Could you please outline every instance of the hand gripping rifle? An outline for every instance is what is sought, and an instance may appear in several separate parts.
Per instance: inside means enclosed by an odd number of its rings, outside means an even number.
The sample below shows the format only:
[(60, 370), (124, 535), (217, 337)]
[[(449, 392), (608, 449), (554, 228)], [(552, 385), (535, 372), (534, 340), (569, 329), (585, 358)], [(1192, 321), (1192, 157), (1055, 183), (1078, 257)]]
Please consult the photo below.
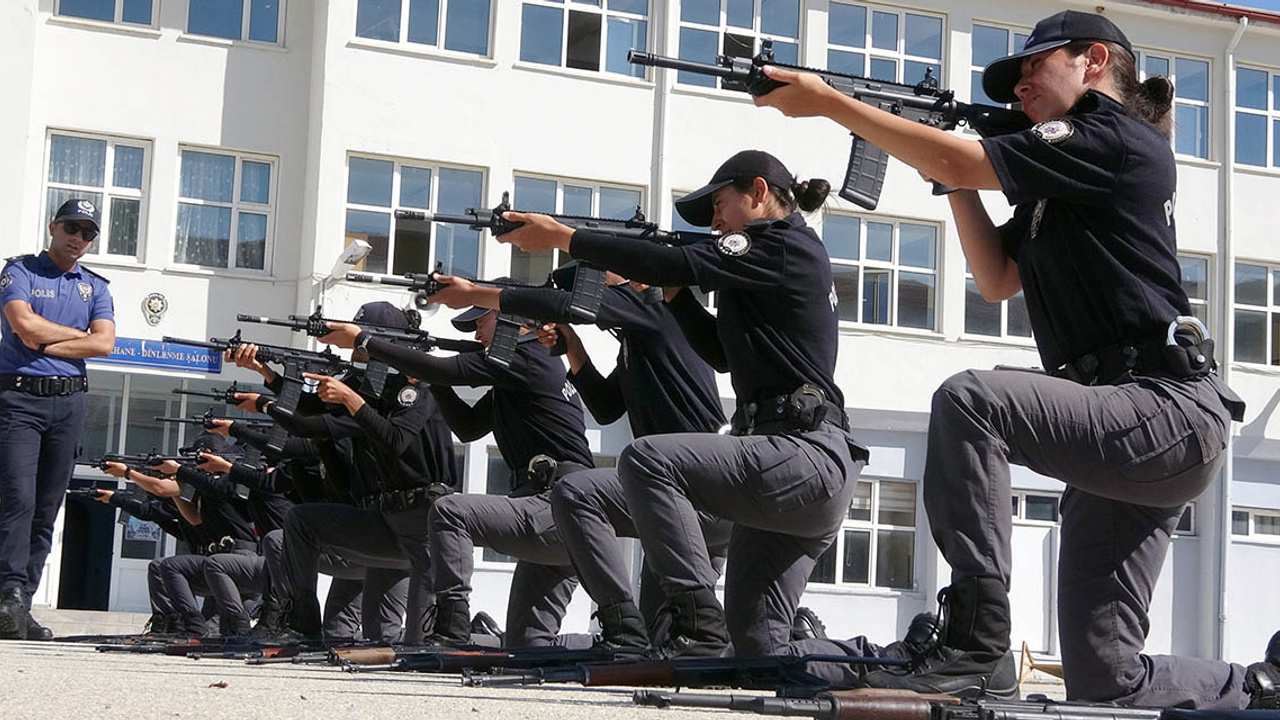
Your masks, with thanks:
[(178, 388), (174, 388), (171, 393), (175, 394), (208, 398), (220, 401), (230, 405), (235, 405), (239, 402), (235, 398), (236, 393), (253, 392), (258, 392), (255, 390), (250, 390), (239, 387), (234, 380), (229, 387), (222, 389), (212, 389), (208, 391), (201, 391)]
[(855, 690), (819, 693), (811, 698), (794, 698), (674, 693), (643, 690), (634, 691), (634, 704), (663, 708), (673, 707), (721, 708), (756, 714), (815, 718), (823, 720), (1168, 720), (1175, 715), (1183, 719), (1223, 717), (1222, 711), (1166, 710), (1159, 708), (1141, 708), (1102, 704), (1051, 701), (1041, 695), (1034, 695), (1025, 700), (1003, 700), (989, 699), (965, 700), (949, 695), (919, 694), (911, 691), (864, 688)]
[[(941, 89), (930, 68), (926, 69), (925, 78), (914, 86), (778, 62), (774, 59), (771, 40), (763, 40), (760, 53), (751, 59), (719, 55), (715, 65), (632, 50), (628, 52), (628, 61), (637, 65), (660, 67), (721, 78), (723, 89), (746, 92), (754, 96), (763, 95), (784, 84), (770, 78), (763, 72), (766, 66), (817, 74), (830, 86), (845, 95), (891, 113), (946, 131), (966, 124), (984, 138), (1029, 129), (1032, 123), (1022, 112), (1001, 107), (959, 102), (954, 99), (954, 91)], [(874, 210), (880, 197), (889, 157), (885, 152), (854, 134), (845, 179), (839, 193), (841, 197), (867, 209)], [(934, 195), (945, 194), (954, 190), (935, 182)]]

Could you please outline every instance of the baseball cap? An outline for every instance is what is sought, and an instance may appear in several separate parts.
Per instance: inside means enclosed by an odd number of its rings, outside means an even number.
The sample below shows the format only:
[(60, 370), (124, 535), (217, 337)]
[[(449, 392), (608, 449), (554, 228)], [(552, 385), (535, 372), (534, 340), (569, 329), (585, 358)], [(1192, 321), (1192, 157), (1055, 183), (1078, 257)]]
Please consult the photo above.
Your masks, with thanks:
[(94, 203), (89, 200), (80, 198), (73, 198), (62, 204), (57, 211), (53, 221), (58, 222), (70, 220), (85, 221), (91, 223), (95, 229), (100, 229), (97, 217), (98, 211)]
[[(493, 309), (479, 306), (473, 306), (452, 319), (451, 322), (456, 329), (462, 332), (475, 332), (477, 325), (477, 321), (486, 314), (494, 311)], [(491, 281), (499, 285), (514, 282), (512, 278), (504, 276)]]
[(364, 323), (400, 329), (407, 329), (411, 327), (404, 311), (387, 301), (377, 301), (363, 304), (358, 310), (352, 320), (354, 324)]
[(1133, 49), (1128, 39), (1119, 28), (1106, 17), (1095, 13), (1068, 10), (1053, 15), (1038, 22), (1021, 50), (1008, 56), (994, 61), (985, 68), (983, 74), (983, 89), (987, 96), (996, 102), (1007, 103), (1017, 102), (1017, 97), (1013, 91), (1021, 77), (1021, 60), (1031, 55), (1064, 46), (1076, 41), (1094, 41), (1115, 43), (1133, 55)]
[(746, 150), (733, 155), (718, 168), (707, 185), (676, 200), (675, 209), (685, 221), (696, 227), (709, 227), (712, 223), (714, 215), (712, 196), (714, 192), (737, 181), (761, 177), (772, 185), (789, 188), (795, 179), (784, 165), (775, 157), (767, 152), (756, 150)]
[(195, 450), (209, 452), (216, 455), (221, 455), (227, 452), (230, 448), (230, 442), (220, 434), (204, 431), (193, 439), (188, 447)]

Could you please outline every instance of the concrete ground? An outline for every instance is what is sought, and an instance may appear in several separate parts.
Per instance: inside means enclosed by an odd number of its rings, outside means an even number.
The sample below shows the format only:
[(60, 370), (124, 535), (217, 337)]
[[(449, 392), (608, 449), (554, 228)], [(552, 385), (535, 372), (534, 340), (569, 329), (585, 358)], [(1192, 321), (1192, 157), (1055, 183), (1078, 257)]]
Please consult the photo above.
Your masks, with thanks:
[[(240, 661), (97, 652), (91, 644), (0, 641), (0, 716), (6, 720), (64, 718), (224, 718), (240, 720), (251, 718), (364, 719), (425, 717), (434, 720), (512, 720), (547, 719), (724, 720), (730, 716), (721, 710), (664, 710), (633, 706), (630, 689), (604, 689), (565, 685), (524, 688), (464, 688), (456, 676), (397, 673), (348, 674), (335, 667), (295, 665), (249, 666)], [(1061, 697), (1061, 685), (1024, 685), (1024, 693), (1043, 692)]]

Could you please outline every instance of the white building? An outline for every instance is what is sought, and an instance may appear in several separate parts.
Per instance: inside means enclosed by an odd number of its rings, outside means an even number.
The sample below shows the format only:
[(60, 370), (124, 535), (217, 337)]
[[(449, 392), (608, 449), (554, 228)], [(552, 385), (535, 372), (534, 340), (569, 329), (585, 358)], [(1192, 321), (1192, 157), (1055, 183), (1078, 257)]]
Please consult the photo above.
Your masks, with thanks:
[[(425, 271), (441, 260), (463, 274), (541, 278), (553, 259), (527, 256), (471, 231), (436, 225), (429, 236), (395, 225), (393, 209), (491, 207), (509, 190), (518, 208), (610, 215), (638, 205), (665, 225), (672, 221), (671, 197), (701, 185), (722, 160), (745, 146), (773, 151), (799, 176), (841, 179), (849, 135), (826, 120), (789, 120), (701, 79), (627, 65), (628, 47), (708, 61), (720, 50), (749, 55), (766, 37), (785, 61), (916, 82), (927, 65), (963, 100), (972, 100), (981, 66), (1019, 46), (1035, 21), (1065, 7), (1103, 11), (1128, 32), (1145, 72), (1172, 75), (1178, 88), (1175, 138), (1181, 185), (1176, 211), (1187, 289), (1217, 338), (1223, 374), (1250, 405), (1223, 478), (1192, 505), (1171, 551), (1154, 602), (1150, 649), (1253, 661), (1271, 632), (1280, 582), (1280, 249), (1270, 208), (1280, 190), (1280, 15), (1190, 0), (1088, 2), (911, 0), (909, 5), (833, 0), (9, 0), (0, 9), (0, 176), (0, 235), (6, 255), (39, 251), (51, 211), (68, 195), (93, 196), (108, 214), (89, 265), (112, 279), (122, 348), (132, 339), (225, 337), (236, 330), (235, 313), (309, 313), (323, 297), (325, 314), (342, 317), (370, 298), (408, 303), (406, 294), (337, 282), (322, 293), (319, 283), (350, 237), (369, 239), (376, 248), (365, 269), (377, 272)], [(875, 213), (833, 198), (812, 220), (833, 253), (844, 318), (838, 374), (858, 436), (874, 448), (844, 533), (804, 596), (836, 634), (865, 633), (887, 642), (946, 584), (948, 572), (934, 548), (919, 497), (929, 398), (944, 378), (963, 368), (1037, 364), (1022, 305), (982, 303), (972, 288), (947, 206), (901, 164), (893, 164)], [(142, 567), (158, 550), (144, 526), (117, 529), (95, 506), (69, 503), (39, 602), (70, 607), (146, 610)], [(139, 365), (93, 364), (91, 418), (81, 456), (177, 448), (181, 434), (158, 427), (150, 416), (194, 412), (169, 390), (253, 379), (233, 369), (199, 372), (165, 369), (144, 358)], [(1055, 597), (1058, 483), (1023, 471), (1015, 476), (1014, 643), (1056, 653)], [(478, 561), (474, 607), (503, 616), (510, 565), (488, 555)], [(467, 492), (485, 492), (490, 469), (500, 466), (488, 438), (465, 447)], [(589, 431), (599, 457), (614, 458), (630, 439), (625, 422)], [(152, 292), (164, 295), (168, 310), (153, 327), (141, 307)], [(578, 593), (566, 629), (586, 629), (590, 600)], [(281, 345), (302, 339), (251, 326), (245, 335)], [(602, 335), (592, 345), (601, 366), (611, 365), (614, 349)], [(445, 312), (427, 322), (431, 331), (454, 336)], [(986, 197), (996, 218), (1010, 213), (1001, 195)], [(103, 477), (83, 465), (77, 479)]]

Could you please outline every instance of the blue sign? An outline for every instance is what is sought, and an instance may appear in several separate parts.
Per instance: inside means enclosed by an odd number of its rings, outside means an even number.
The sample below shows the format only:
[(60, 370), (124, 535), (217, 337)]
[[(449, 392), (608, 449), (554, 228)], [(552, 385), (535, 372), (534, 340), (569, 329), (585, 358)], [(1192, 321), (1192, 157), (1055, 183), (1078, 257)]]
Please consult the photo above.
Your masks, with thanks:
[(175, 370), (213, 374), (221, 373), (222, 356), (219, 351), (187, 345), (152, 340), (117, 337), (111, 355), (104, 357), (90, 358), (88, 362), (128, 366)]

